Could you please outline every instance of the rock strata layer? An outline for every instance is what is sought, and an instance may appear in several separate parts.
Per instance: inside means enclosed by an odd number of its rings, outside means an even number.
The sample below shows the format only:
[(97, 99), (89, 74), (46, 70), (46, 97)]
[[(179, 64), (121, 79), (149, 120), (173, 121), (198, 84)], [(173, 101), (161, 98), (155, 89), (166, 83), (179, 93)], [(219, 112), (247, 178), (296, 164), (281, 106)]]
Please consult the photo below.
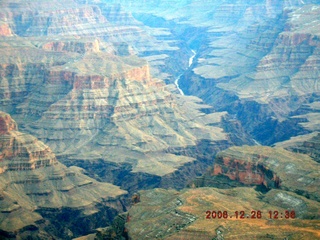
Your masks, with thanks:
[(289, 150), (295, 152), (306, 154), (313, 158), (313, 159), (319, 163), (320, 161), (320, 136), (319, 132), (315, 132), (310, 134), (293, 138), (287, 141), (278, 143), (276, 146), (284, 148)]
[[(319, 221), (310, 221), (319, 217), (319, 178), (318, 137), (314, 134), (319, 131), (319, 2), (314, 0), (254, 1), (210, 1), (210, 8), (206, 1), (155, 1), (73, 0), (69, 1), (9, 0), (0, 2), (0, 110), (11, 114), (19, 125), (20, 133), (16, 124), (7, 114), (1, 113), (0, 122), (0, 224), (1, 234), (7, 237), (71, 238), (91, 232), (94, 228), (108, 226), (114, 215), (126, 208), (120, 198), (126, 193), (114, 184), (132, 193), (138, 190), (159, 187), (182, 189), (189, 181), (191, 186), (207, 186), (220, 188), (201, 188), (178, 191), (157, 189), (142, 192), (140, 201), (126, 215), (120, 215), (108, 229), (100, 229), (97, 236), (144, 238), (184, 239), (241, 238), (246, 235), (253, 239), (274, 238), (314, 239), (319, 237)], [(230, 219), (208, 222), (204, 213), (209, 210), (234, 212), (245, 210), (250, 219)], [(233, 145), (254, 144), (272, 144), (287, 140), (293, 136), (301, 137), (277, 144), (297, 152), (307, 153), (311, 156), (292, 153), (280, 148), (256, 147), (231, 148), (220, 153), (214, 162), (216, 153)], [(282, 212), (294, 210), (298, 219), (268, 219), (269, 210)], [(176, 95), (176, 87), (164, 83), (172, 83), (179, 75), (179, 85), (185, 93), (196, 95), (202, 99)], [(264, 219), (251, 219), (252, 210), (262, 210)], [(214, 167), (192, 184), (193, 178), (202, 174), (208, 166)], [(86, 176), (78, 166), (86, 169)], [(193, 61), (187, 62), (194, 52)], [(256, 190), (243, 186), (255, 186)], [(91, 177), (110, 184), (98, 182)]]
[[(27, 236), (51, 238), (50, 237), (65, 239), (87, 233), (94, 228), (108, 224), (112, 220), (116, 213), (123, 210), (120, 197), (127, 193), (113, 185), (106, 183), (100, 183), (84, 175), (80, 169), (75, 167), (68, 168), (57, 161), (56, 157), (49, 147), (31, 135), (19, 132), (16, 124), (8, 114), (0, 111), (0, 160), (1, 164), (0, 171), (0, 235), (7, 238), (18, 237), (23, 238)], [(80, 226), (82, 221), (87, 221), (87, 226)], [(101, 217), (101, 222), (94, 222), (97, 217)], [(74, 218), (67, 220), (67, 215)]]
[[(37, 137), (51, 148), (62, 162), (70, 166), (76, 164), (87, 169), (92, 177), (118, 184), (127, 189), (136, 190), (150, 180), (150, 186), (183, 187), (183, 179), (188, 179), (201, 174), (212, 161), (215, 153), (234, 144), (232, 133), (224, 130), (224, 119), (228, 117), (226, 112), (214, 112), (197, 97), (181, 97), (171, 93), (170, 87), (166, 86), (164, 80), (153, 77), (154, 65), (145, 60), (162, 51), (178, 55), (175, 42), (156, 39), (153, 32), (149, 34), (148, 27), (139, 22), (117, 5), (111, 6), (107, 4), (77, 1), (71, 1), (66, 4), (62, 1), (56, 0), (51, 3), (40, 1), (16, 1), (13, 9), (9, 3), (1, 3), (1, 14), (17, 36), (0, 38), (0, 109), (11, 114), (19, 124), (21, 129)], [(115, 165), (119, 170), (110, 175), (105, 169), (112, 169)], [(122, 183), (121, 172), (126, 172), (129, 177)], [(249, 140), (237, 139), (237, 144), (253, 142)], [(167, 30), (158, 29), (161, 36), (165, 35)], [(136, 52), (145, 59), (137, 57)], [(205, 149), (210, 149), (208, 155)]]
[(126, 1), (142, 22), (146, 24), (150, 21), (153, 28), (168, 27), (171, 31), (170, 38), (176, 34), (197, 52), (192, 65), (180, 78), (179, 85), (185, 94), (196, 95), (212, 106), (218, 111), (226, 111), (239, 121), (250, 135), (261, 144), (268, 145), (287, 140), (291, 137), (306, 134), (315, 131), (309, 127), (304, 127), (308, 124), (314, 128), (318, 125), (318, 112), (310, 108), (309, 113), (298, 118), (297, 113), (304, 111), (306, 104), (319, 104), (319, 3), (315, 1), (265, 1), (225, 1), (221, 2), (211, 1), (209, 7), (201, 1), (181, 1), (177, 3), (165, 3), (170, 5), (170, 11), (164, 5), (151, 2), (142, 6), (131, 1)]
[(201, 186), (217, 186), (230, 188), (234, 184), (239, 183), (242, 185), (255, 185), (261, 187), (266, 190), (275, 189), (280, 189), (297, 193), (308, 198), (320, 202), (319, 187), (319, 172), (320, 165), (307, 155), (290, 152), (281, 148), (274, 148), (258, 146), (244, 146), (242, 147), (232, 147), (219, 153), (215, 160), (214, 167), (206, 174), (202, 177), (196, 180), (196, 185)]
[[(245, 235), (253, 239), (266, 239), (270, 238), (281, 239), (289, 237), (293, 239), (316, 239), (320, 237), (318, 229), (320, 224), (319, 217), (320, 202), (319, 193), (319, 173), (320, 165), (307, 155), (290, 152), (279, 147), (273, 148), (261, 146), (245, 146), (241, 147), (232, 147), (219, 153), (215, 160), (213, 168), (190, 184), (190, 188), (179, 191), (159, 189), (141, 191), (133, 206), (128, 212), (126, 223), (121, 223), (126, 234), (133, 239), (148, 239), (153, 238), (172, 239), (228, 239), (241, 238)], [(110, 228), (97, 234), (97, 238), (109, 235)], [(124, 232), (117, 232), (118, 236), (124, 236)]]

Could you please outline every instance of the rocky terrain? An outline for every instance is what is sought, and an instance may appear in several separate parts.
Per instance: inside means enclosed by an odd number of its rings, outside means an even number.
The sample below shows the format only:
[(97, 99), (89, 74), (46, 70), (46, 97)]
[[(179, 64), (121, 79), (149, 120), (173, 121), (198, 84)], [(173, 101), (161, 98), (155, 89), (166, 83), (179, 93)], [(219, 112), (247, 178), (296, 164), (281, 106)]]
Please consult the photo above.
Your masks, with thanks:
[[(113, 185), (117, 185), (131, 193), (140, 189), (156, 187), (167, 187), (184, 188), (193, 177), (201, 175), (212, 163), (215, 153), (234, 144), (253, 143), (250, 139), (241, 138), (241, 133), (245, 134), (241, 128), (237, 129), (239, 136), (224, 130), (229, 118), (227, 112), (214, 112), (210, 106), (203, 104), (199, 98), (174, 95), (172, 86), (166, 86), (164, 79), (157, 79), (152, 74), (156, 69), (145, 60), (135, 55), (137, 52), (148, 57), (144, 51), (151, 49), (160, 51), (173, 50), (166, 42), (161, 43), (141, 28), (141, 23), (134, 21), (131, 15), (122, 12), (121, 8), (99, 5), (87, 5), (73, 1), (66, 4), (62, 1), (49, 2), (43, 1), (7, 1), (1, 3), (1, 19), (4, 23), (0, 41), (0, 70), (1, 74), (0, 89), (0, 109), (12, 115), (19, 124), (21, 131), (32, 134), (35, 138), (27, 134), (16, 134), (23, 136), (21, 142), (30, 145), (39, 140), (43, 141), (56, 155), (59, 161), (73, 169), (70, 174), (66, 167), (58, 162), (54, 154), (48, 150), (52, 159), (45, 158), (33, 163), (33, 158), (16, 155), (17, 164), (8, 163), (3, 166), (3, 177), (9, 173), (11, 181), (4, 183), (3, 189), (11, 182), (29, 182), (29, 177), (37, 179), (13, 194), (29, 196), (24, 204), (17, 201), (17, 197), (6, 199), (25, 211), (32, 212), (31, 218), (24, 223), (14, 225), (21, 215), (7, 214), (4, 206), (3, 224), (0, 228), (4, 237), (44, 236), (52, 236), (60, 238), (68, 238), (87, 233), (98, 227), (109, 225), (114, 217), (129, 206), (127, 199), (120, 201), (119, 197), (126, 193)], [(89, 177), (82, 174), (75, 166), (81, 167)], [(106, 182), (100, 184), (96, 180)]]
[(109, 183), (101, 183), (83, 174), (81, 168), (73, 167), (69, 168), (57, 161), (56, 157), (49, 147), (31, 135), (19, 132), (15, 121), (6, 113), (0, 111), (0, 160), (1, 164), (0, 171), (0, 230), (1, 237), (12, 238), (18, 237), (23, 239), (28, 236), (40, 239), (58, 238), (65, 239), (87, 233), (92, 229), (110, 224), (115, 214), (123, 211), (124, 207), (121, 199), (127, 192)]
[[(29, 233), (35, 238), (69, 238), (92, 233), (88, 238), (151, 239), (159, 238), (178, 239), (239, 239), (252, 227), (251, 235), (253, 239), (314, 239), (318, 237), (319, 217), (319, 68), (320, 2), (316, 0), (289, 0), (157, 1), (107, 0), (35, 1), (8, 0), (0, 2), (0, 105), (1, 117), (2, 155), (3, 196), (1, 234), (7, 237), (26, 237)], [(205, 219), (206, 210), (250, 211), (255, 209), (263, 211), (263, 219), (227, 220), (222, 223)], [(267, 219), (270, 210), (291, 211), (293, 206), (298, 219)], [(130, 196), (140, 189), (166, 188), (143, 191), (133, 208), (115, 218), (118, 213), (130, 209)], [(153, 226), (145, 227), (145, 222), (154, 222)], [(16, 120), (21, 132), (17, 131), (17, 125), (8, 114)], [(218, 204), (212, 210), (211, 200)], [(228, 203), (227, 209), (218, 208)], [(84, 195), (88, 200), (78, 200)], [(179, 191), (187, 186), (192, 188)], [(21, 184), (17, 187), (12, 182)]]
[[(101, 3), (88, 5), (75, 1), (65, 4), (60, 1), (53, 5), (42, 1), (18, 2), (13, 10), (7, 3), (2, 3), (2, 16), (14, 33), (10, 38), (6, 37), (0, 38), (1, 50), (1, 109), (13, 115), (23, 130), (34, 135), (49, 146), (63, 163), (69, 166), (76, 165), (85, 168), (92, 177), (119, 185), (132, 192), (138, 189), (153, 186), (173, 187), (182, 188), (190, 178), (201, 175), (211, 163), (216, 152), (235, 144), (253, 144), (252, 140), (240, 136), (245, 134), (241, 128), (237, 129), (237, 137), (224, 126), (229, 117), (225, 112), (215, 112), (197, 98), (178, 96), (171, 93), (171, 88), (165, 85), (165, 79), (157, 79), (152, 74), (155, 68), (146, 51), (171, 51), (167, 41), (161, 42), (148, 32), (146, 26), (136, 20), (118, 6), (111, 6)], [(136, 51), (146, 59), (135, 56)], [(229, 129), (238, 128), (230, 125)]]
[[(281, 148), (274, 148), (258, 146), (251, 147), (247, 146), (241, 147), (233, 147), (219, 153), (216, 158), (214, 164), (213, 169), (208, 171), (208, 173), (196, 180), (198, 186), (219, 186), (218, 182), (220, 178), (242, 183), (244, 185), (256, 185), (261, 187), (266, 191), (273, 189), (281, 189), (299, 194), (316, 201), (320, 201), (319, 189), (319, 164), (307, 155), (290, 152)], [(224, 184), (219, 187), (227, 187)], [(227, 181), (225, 184), (228, 185)]]
[[(210, 9), (201, 1), (181, 1), (177, 3), (169, 3), (159, 4), (153, 1), (143, 6), (127, 1), (130, 5), (130, 9), (139, 20), (154, 27), (161, 28), (165, 27), (171, 29), (171, 35), (184, 40), (196, 53), (192, 66), (185, 71), (181, 78), (179, 85), (185, 93), (198, 96), (219, 111), (227, 111), (240, 121), (249, 134), (260, 143), (267, 145), (286, 140), (294, 136), (302, 135), (315, 131), (301, 123), (310, 122), (314, 129), (317, 125), (317, 111), (313, 107), (317, 105), (319, 100), (318, 92), (319, 60), (318, 52), (319, 42), (319, 1), (229, 1), (210, 1)], [(169, 9), (164, 7), (167, 4), (171, 5)], [(306, 105), (312, 106), (307, 110)]]
[(314, 133), (309, 134), (292, 138), (290, 140), (282, 142), (276, 144), (276, 146), (282, 147), (295, 152), (306, 154), (312, 157), (315, 161), (319, 162), (320, 161), (319, 144), (319, 140), (320, 136), (318, 132), (314, 132)]
[[(264, 195), (257, 192), (252, 188), (244, 187), (229, 189), (206, 188), (187, 189), (183, 191), (179, 192), (171, 190), (157, 189), (141, 192), (141, 202), (134, 206), (129, 212), (130, 219), (126, 224), (127, 231), (132, 239), (206, 239), (242, 239), (245, 237), (252, 239), (319, 239), (319, 203), (300, 196), (296, 194), (280, 190), (272, 190)], [(229, 214), (227, 218), (212, 218), (212, 211), (221, 212), (225, 211)], [(293, 212), (294, 211), (296, 215), (294, 219), (285, 219), (285, 211)], [(270, 217), (269, 211), (279, 211), (279, 218)], [(261, 218), (255, 215), (259, 210), (261, 213)], [(240, 211), (244, 212), (243, 218), (238, 215)], [(207, 210), (211, 212), (208, 218)]]
[[(155, 189), (140, 192), (139, 199), (127, 213), (127, 217), (120, 226), (113, 226), (113, 233), (119, 236), (127, 236), (132, 239), (241, 239), (245, 237), (252, 239), (319, 239), (320, 217), (319, 179), (320, 165), (308, 156), (287, 151), (281, 148), (274, 148), (257, 146), (253, 147), (246, 146), (244, 147), (233, 147), (219, 153), (216, 158), (213, 168), (189, 186), (192, 188), (177, 191), (173, 190)], [(96, 233), (96, 239), (107, 239), (110, 229)]]

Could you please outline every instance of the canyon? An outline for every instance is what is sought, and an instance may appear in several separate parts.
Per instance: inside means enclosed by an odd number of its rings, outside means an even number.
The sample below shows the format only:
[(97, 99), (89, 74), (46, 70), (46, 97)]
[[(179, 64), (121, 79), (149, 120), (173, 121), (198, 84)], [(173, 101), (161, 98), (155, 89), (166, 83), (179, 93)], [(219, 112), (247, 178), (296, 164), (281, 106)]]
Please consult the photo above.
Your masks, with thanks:
[(50, 239), (61, 238), (87, 233), (88, 229), (104, 226), (104, 222), (111, 222), (114, 214), (124, 211), (123, 199), (127, 192), (112, 184), (99, 182), (83, 174), (83, 169), (75, 167), (68, 168), (59, 162), (49, 147), (31, 135), (20, 132), (15, 121), (8, 114), (0, 112), (0, 134), (1, 188), (0, 204), (1, 208), (0, 217), (1, 221), (0, 230), (1, 236), (7, 238), (18, 238), (37, 237)]
[(107, 239), (112, 232), (118, 237), (125, 236), (129, 239), (231, 239), (240, 239), (245, 236), (254, 239), (319, 239), (320, 215), (319, 175), (320, 166), (313, 158), (307, 155), (288, 151), (280, 147), (252, 146), (242, 146), (240, 147), (232, 147), (217, 154), (213, 165), (203, 176), (198, 177), (183, 190), (164, 189), (160, 188), (140, 191), (138, 201), (134, 201), (133, 207), (124, 215), (120, 225), (101, 230), (95, 235), (97, 239)]
[[(293, 239), (319, 239), (319, 119), (319, 73), (320, 2), (315, 0), (290, 0), (157, 1), (108, 0), (34, 1), (7, 0), (0, 2), (0, 161), (1, 202), (0, 235), (9, 239), (17, 237), (23, 239), (29, 235), (35, 238), (69, 239), (79, 237), (83, 239), (239, 239), (246, 233), (257, 239), (283, 239), (289, 236)], [(206, 210), (237, 211), (262, 210), (263, 220), (227, 220), (223, 222), (204, 219)], [(266, 219), (269, 210), (295, 211), (296, 219)]]

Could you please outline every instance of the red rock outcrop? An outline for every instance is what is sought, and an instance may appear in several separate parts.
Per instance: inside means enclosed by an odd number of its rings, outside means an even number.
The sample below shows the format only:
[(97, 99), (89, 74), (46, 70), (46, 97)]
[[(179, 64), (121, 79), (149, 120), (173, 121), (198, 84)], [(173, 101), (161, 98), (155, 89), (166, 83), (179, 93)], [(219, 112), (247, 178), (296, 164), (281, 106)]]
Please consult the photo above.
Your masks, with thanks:
[(0, 23), (0, 36), (12, 36), (13, 34), (11, 29), (9, 25), (10, 24), (4, 23)]
[(11, 118), (9, 114), (6, 114), (2, 112), (0, 112), (0, 134), (7, 134), (14, 130), (16, 131), (17, 129), (17, 125), (15, 121)]
[(96, 38), (95, 40), (84, 42), (77, 41), (73, 41), (71, 40), (66, 42), (62, 41), (50, 42), (43, 44), (42, 47), (45, 50), (60, 52), (64, 51), (67, 52), (86, 53), (95, 52), (99, 52), (99, 42)]
[[(263, 162), (267, 157), (261, 155), (256, 156), (257, 160), (251, 162), (249, 159), (249, 161), (240, 159), (232, 158), (228, 156), (220, 156), (215, 159), (213, 175), (222, 175), (227, 176), (230, 180), (234, 180), (245, 184), (252, 185), (263, 185), (268, 188), (272, 187), (279, 188), (281, 181), (279, 177), (274, 173), (272, 171), (268, 171), (268, 167), (264, 166)], [(272, 186), (270, 186), (270, 181), (271, 183)]]
[(0, 133), (5, 135), (1, 137), (0, 146), (0, 161), (4, 163), (4, 165), (1, 169), (1, 173), (8, 171), (18, 171), (33, 170), (39, 168), (51, 166), (57, 164), (57, 161), (54, 155), (48, 147), (34, 137), (18, 132), (16, 123), (12, 120), (11, 116), (0, 111)]
[(276, 188), (292, 191), (320, 202), (320, 195), (318, 190), (320, 178), (318, 177), (320, 173), (319, 171), (320, 165), (308, 156), (306, 155), (289, 152), (281, 148), (274, 148), (259, 146), (255, 146), (251, 147), (247, 146), (241, 147), (232, 147), (219, 153), (216, 157), (213, 170), (208, 174), (212, 176), (226, 176), (231, 180), (250, 185), (264, 185), (267, 189)]

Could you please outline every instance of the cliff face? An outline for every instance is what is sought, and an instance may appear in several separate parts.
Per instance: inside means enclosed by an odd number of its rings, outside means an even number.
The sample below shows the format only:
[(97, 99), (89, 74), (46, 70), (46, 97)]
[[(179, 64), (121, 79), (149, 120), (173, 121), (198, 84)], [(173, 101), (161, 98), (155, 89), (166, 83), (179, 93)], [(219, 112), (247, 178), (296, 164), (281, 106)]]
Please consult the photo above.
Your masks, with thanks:
[[(218, 157), (215, 161), (213, 175), (222, 175), (226, 176), (231, 180), (239, 181), (244, 184), (253, 185), (263, 185), (266, 187), (271, 187), (278, 188), (280, 185), (280, 180), (278, 176), (272, 172), (268, 172), (266, 168), (261, 164), (255, 164), (251, 162), (247, 162), (242, 160), (234, 159), (227, 157)], [(263, 157), (260, 157), (261, 161), (263, 161)]]
[(96, 38), (95, 40), (85, 42), (73, 41), (68, 41), (62, 42), (64, 41), (59, 41), (49, 42), (42, 45), (42, 49), (57, 52), (72, 52), (81, 53), (83, 54), (89, 52), (99, 52), (99, 42)]
[[(20, 237), (33, 236), (52, 237), (66, 239), (80, 234), (84, 234), (99, 226), (104, 226), (110, 222), (117, 212), (122, 211), (123, 207), (120, 198), (126, 192), (113, 185), (106, 183), (100, 183), (84, 175), (81, 170), (74, 167), (68, 168), (57, 161), (56, 157), (49, 147), (33, 136), (19, 132), (15, 123), (8, 114), (0, 111), (0, 153), (1, 151), (0, 160), (1, 164), (0, 177), (0, 190), (1, 194), (0, 205), (0, 235), (4, 237)], [(65, 218), (65, 214), (73, 216), (72, 220)], [(84, 220), (88, 223), (86, 226), (79, 226)], [(97, 217), (101, 218), (101, 222), (94, 222)]]
[[(213, 168), (190, 184), (191, 188), (178, 191), (159, 189), (140, 191), (139, 201), (134, 201), (133, 207), (128, 211), (127, 222), (122, 224), (126, 234), (133, 239), (147, 239), (151, 238), (174, 239), (225, 239), (245, 235), (252, 239), (285, 238), (289, 236), (294, 239), (304, 238), (309, 239), (320, 237), (318, 229), (320, 203), (319, 192), (319, 171), (320, 165), (307, 155), (290, 152), (283, 149), (258, 146), (245, 146), (241, 147), (232, 147), (217, 154)], [(117, 232), (118, 236), (124, 236), (124, 232)], [(255, 185), (260, 187), (251, 188), (247, 185)], [(108, 230), (101, 233), (108, 236)]]
[[(160, 4), (149, 3), (144, 6), (127, 1), (140, 20), (145, 23), (152, 22), (151, 26), (155, 28), (168, 27), (173, 32), (169, 36), (176, 34), (197, 52), (192, 65), (180, 79), (179, 84), (185, 93), (198, 96), (219, 111), (227, 111), (235, 116), (243, 125), (246, 130), (260, 143), (270, 145), (276, 142), (286, 140), (291, 137), (308, 133), (310, 129), (304, 128), (293, 116), (304, 108), (304, 104), (317, 103), (319, 98), (318, 80), (319, 70), (318, 42), (319, 34), (319, 3), (315, 1), (262, 1), (212, 2), (209, 8), (197, 1), (170, 3), (170, 11), (164, 11), (164, 6)], [(149, 17), (143, 14), (148, 9)]]
[[(186, 148), (192, 146), (196, 146), (201, 139), (223, 143), (226, 147), (229, 143), (226, 135), (218, 125), (224, 113), (217, 113), (206, 116), (197, 109), (202, 107), (191, 98), (175, 98), (166, 88), (162, 81), (150, 77), (149, 67), (145, 62), (133, 56), (119, 57), (102, 52), (92, 53), (86, 53), (83, 58), (60, 65), (52, 66), (48, 68), (44, 67), (43, 75), (44, 82), (39, 78), (34, 81), (34, 85), (30, 82), (25, 84), (25, 89), (30, 88), (34, 90), (23, 93), (24, 98), (23, 102), (19, 103), (22, 99), (17, 97), (18, 93), (9, 93), (7, 101), (8, 105), (13, 107), (18, 119), (24, 116), (24, 129), (37, 136), (48, 144), (59, 155), (71, 154), (71, 159), (104, 159), (110, 162), (125, 162), (133, 164), (133, 171), (144, 171), (158, 175), (165, 175), (188, 162), (194, 161), (193, 157), (185, 156), (178, 156), (178, 152), (164, 153), (170, 148)], [(159, 171), (152, 167), (162, 161), (160, 155), (165, 156), (171, 162), (170, 164), (162, 163), (163, 168)], [(22, 64), (20, 73), (18, 68), (14, 74), (19, 76), (26, 74)], [(12, 80), (11, 85), (18, 85), (19, 82)], [(210, 122), (217, 123), (217, 126), (208, 126)], [(42, 53), (50, 57), (51, 51)], [(70, 57), (72, 53), (62, 53)], [(149, 164), (144, 163), (148, 158)], [(10, 92), (9, 85), (6, 92)], [(128, 155), (133, 156), (130, 161)], [(194, 116), (199, 118), (193, 121)], [(15, 87), (12, 91), (18, 91)], [(8, 78), (13, 77), (8, 74)]]
[(306, 154), (313, 158), (315, 161), (320, 162), (320, 151), (319, 153), (320, 147), (319, 145), (320, 135), (318, 132), (313, 132), (315, 133), (308, 134), (301, 137), (302, 136), (291, 138), (290, 140), (278, 143), (277, 144), (276, 146), (284, 148), (289, 150), (295, 152)]
[[(159, 51), (174, 52), (179, 52), (178, 43), (174, 43), (170, 38), (167, 42), (162, 39), (157, 39), (158, 34), (163, 35), (164, 30), (152, 31), (134, 18), (131, 14), (127, 12), (118, 4), (108, 4), (97, 1), (67, 1), (56, 0), (52, 3), (40, 1), (16, 1), (10, 5), (10, 1), (1, 3), (1, 19), (4, 19), (10, 27), (17, 35), (25, 37), (35, 37), (44, 36), (51, 37), (55, 40), (66, 37), (75, 36), (83, 38), (99, 37), (104, 40), (103, 47), (106, 51), (115, 52), (120, 55), (134, 54), (145, 55), (149, 55), (149, 51), (156, 52), (156, 55), (163, 54)], [(129, 51), (125, 50), (125, 46), (129, 46)]]
[[(157, 79), (152, 74), (155, 70), (154, 66), (159, 63), (157, 59), (172, 59), (172, 53), (179, 55), (181, 50), (175, 47), (181, 43), (173, 43), (171, 38), (163, 42), (162, 37), (166, 35), (168, 30), (147, 31), (150, 28), (133, 19), (133, 16), (124, 12), (123, 9), (117, 5), (112, 7), (102, 3), (84, 4), (81, 1), (72, 1), (65, 4), (61, 0), (54, 3), (17, 1), (14, 10), (7, 3), (2, 3), (1, 13), (18, 36), (0, 39), (0, 109), (11, 113), (20, 125), (20, 129), (34, 135), (49, 146), (61, 161), (69, 166), (78, 165), (86, 168), (92, 177), (116, 183), (131, 191), (150, 186), (181, 187), (187, 184), (183, 180), (200, 174), (210, 165), (216, 152), (234, 144), (231, 135), (223, 130), (223, 119), (228, 116), (225, 112), (215, 112), (195, 97), (182, 97), (172, 94), (162, 79)], [(154, 65), (149, 63), (134, 54), (137, 50), (141, 56), (158, 63)], [(115, 173), (109, 174), (106, 169), (118, 169)], [(165, 51), (169, 56), (159, 56), (160, 52)], [(125, 181), (121, 173), (126, 172)], [(242, 140), (237, 140), (237, 144), (241, 144)]]
[[(106, 19), (101, 14), (100, 10), (96, 7), (93, 6), (77, 5), (75, 1), (64, 2), (59, 0), (54, 2), (32, 1), (15, 1), (13, 8), (11, 2), (1, 2), (2, 12), (1, 16), (7, 20), (15, 31), (15, 33), (21, 36), (33, 36), (56, 35), (64, 35), (66, 30), (71, 32), (76, 35), (80, 33), (84, 34), (88, 34), (96, 32), (100, 32), (106, 29), (103, 25), (97, 25), (98, 22), (107, 24)], [(97, 28), (92, 28), (91, 26), (95, 26)]]
[[(281, 16), (284, 21), (284, 27), (278, 34), (269, 52), (263, 57), (259, 61), (257, 65), (252, 72), (242, 77), (234, 79), (228, 83), (218, 85), (225, 89), (234, 91), (242, 98), (247, 98), (246, 95), (254, 97), (255, 101), (268, 102), (274, 98), (284, 98), (289, 95), (290, 91), (294, 93), (297, 97), (301, 95), (318, 92), (317, 83), (313, 88), (311, 82), (317, 81), (319, 64), (317, 60), (319, 58), (318, 53), (319, 44), (318, 37), (319, 37), (318, 24), (319, 9), (318, 6), (312, 6), (308, 5), (289, 12), (283, 12), (284, 16)], [(236, 82), (239, 84), (246, 81), (246, 85), (240, 90), (239, 85), (231, 87), (231, 84)], [(261, 83), (267, 83), (269, 88), (261, 88)]]
[[(209, 173), (197, 179), (194, 185), (233, 188), (225, 190), (208, 188), (188, 190), (183, 192), (156, 190), (143, 192), (141, 200), (121, 222), (132, 219), (121, 231), (127, 228), (132, 239), (154, 238), (181, 239), (209, 238), (249, 234), (254, 238), (285, 238), (292, 235), (298, 239), (318, 237), (317, 224), (309, 220), (319, 216), (319, 165), (308, 156), (291, 153), (279, 148), (232, 148), (219, 154), (214, 163), (216, 153), (233, 145), (258, 144), (254, 139), (267, 145), (298, 135), (319, 131), (319, 14), (318, 1), (307, 0), (225, 1), (210, 1), (210, 8), (205, 1), (153, 1), (141, 2), (126, 0), (111, 6), (114, 0), (96, 1), (75, 0), (71, 1), (15, 1), (0, 2), (0, 109), (13, 115), (22, 131), (32, 134), (38, 138), (18, 132), (16, 124), (5, 113), (0, 116), (0, 174), (1, 200), (0, 229), (3, 236), (24, 238), (28, 235), (43, 238), (70, 238), (91, 232), (94, 228), (106, 226), (116, 214), (125, 208), (119, 199), (125, 192), (112, 184), (132, 192), (153, 187), (182, 188), (196, 176), (200, 176), (208, 166), (213, 166)], [(261, 222), (237, 221), (230, 220), (221, 227), (221, 222), (204, 222), (203, 213), (211, 209), (224, 211), (263, 210), (265, 217), (270, 210), (295, 210), (300, 218), (295, 224), (286, 220), (279, 225), (266, 217)], [(198, 97), (176, 96), (174, 86), (166, 86), (163, 82), (172, 83), (182, 73), (178, 83), (185, 93), (197, 95), (212, 106), (205, 105)], [(305, 152), (317, 148), (317, 138), (303, 142)], [(258, 185), (265, 195), (248, 188), (232, 187)], [(65, 167), (58, 160), (69, 166), (76, 165), (87, 169), (85, 176), (78, 167)]]
[(0, 120), (0, 133), (3, 134), (7, 134), (11, 131), (13, 130), (17, 130), (17, 124), (13, 121), (9, 115), (6, 115), (2, 113)]
[[(246, 123), (246, 127), (260, 142), (263, 138), (268, 139), (265, 143), (268, 144), (287, 139), (291, 136), (282, 126), (293, 125), (297, 118), (289, 118), (305, 108), (304, 104), (316, 103), (318, 100), (317, 94), (319, 90), (317, 86), (319, 71), (318, 53), (319, 43), (318, 38), (319, 34), (318, 27), (318, 6), (308, 5), (289, 12), (285, 12), (280, 17), (285, 21), (282, 29), (278, 34), (272, 46), (257, 63), (252, 70), (228, 81), (217, 85), (218, 87), (236, 94), (241, 100), (241, 105), (247, 105), (247, 102), (253, 99), (264, 106), (272, 117), (271, 123), (256, 121), (255, 122), (248, 120), (256, 115), (250, 110), (246, 112), (239, 110), (237, 113), (240, 119)], [(273, 132), (278, 132), (279, 134), (275, 139), (270, 139), (271, 135), (267, 134), (259, 134), (267, 128), (274, 128)], [(290, 134), (297, 135), (301, 135), (311, 130), (300, 126), (300, 129), (294, 129)]]
[(249, 147), (245, 146), (243, 147), (233, 147), (219, 153), (216, 158), (213, 168), (206, 173), (203, 177), (196, 179), (196, 185), (201, 186), (212, 186), (229, 187), (236, 186), (236, 183), (240, 183), (243, 185), (252, 185), (263, 186), (264, 190), (277, 189), (281, 189), (291, 191), (317, 201), (320, 200), (317, 188), (319, 184), (319, 164), (307, 155), (289, 152), (281, 148), (274, 148), (258, 146)]

